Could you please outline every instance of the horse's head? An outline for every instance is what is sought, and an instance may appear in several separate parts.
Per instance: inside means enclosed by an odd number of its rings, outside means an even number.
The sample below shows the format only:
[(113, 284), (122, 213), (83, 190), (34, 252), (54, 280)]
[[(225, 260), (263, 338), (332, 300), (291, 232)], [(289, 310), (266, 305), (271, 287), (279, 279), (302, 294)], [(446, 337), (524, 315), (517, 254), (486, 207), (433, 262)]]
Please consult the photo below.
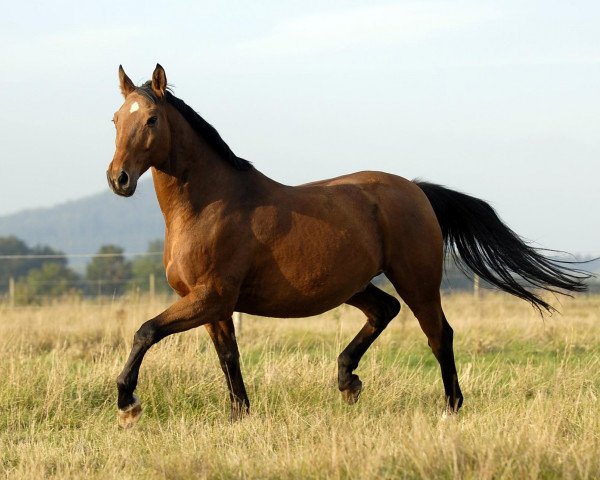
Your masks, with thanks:
[(113, 159), (108, 168), (107, 173), (108, 183), (114, 192), (123, 196), (131, 196), (135, 191), (139, 177), (151, 166), (160, 166), (166, 162), (170, 151), (170, 135), (165, 106), (165, 96), (167, 85), (166, 75), (164, 70), (158, 63), (152, 75), (152, 80), (141, 87), (137, 88), (119, 65), (119, 72), (120, 88), (125, 100), (123, 104), (114, 115), (113, 119), (116, 129), (116, 148)]

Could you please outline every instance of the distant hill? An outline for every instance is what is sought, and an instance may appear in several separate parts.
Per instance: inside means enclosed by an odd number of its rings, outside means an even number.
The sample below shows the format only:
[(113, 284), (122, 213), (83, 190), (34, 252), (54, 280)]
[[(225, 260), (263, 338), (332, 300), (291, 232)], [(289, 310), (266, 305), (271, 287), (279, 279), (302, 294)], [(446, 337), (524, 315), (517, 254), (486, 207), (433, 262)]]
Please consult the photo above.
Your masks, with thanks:
[(152, 181), (147, 180), (139, 183), (135, 196), (128, 198), (120, 197), (111, 192), (107, 186), (106, 191), (87, 197), (48, 208), (31, 209), (0, 217), (0, 236), (14, 235), (22, 239), (29, 245), (46, 245), (67, 253), (95, 253), (103, 244), (115, 244), (124, 248), (127, 253), (145, 252), (149, 242), (164, 236), (164, 221), (157, 202)]

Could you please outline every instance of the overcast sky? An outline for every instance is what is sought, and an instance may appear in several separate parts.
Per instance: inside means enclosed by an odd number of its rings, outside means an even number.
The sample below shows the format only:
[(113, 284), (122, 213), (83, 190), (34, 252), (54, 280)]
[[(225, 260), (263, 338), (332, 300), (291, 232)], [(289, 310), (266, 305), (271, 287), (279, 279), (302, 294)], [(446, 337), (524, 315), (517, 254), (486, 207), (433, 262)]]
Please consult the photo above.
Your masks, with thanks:
[(114, 151), (114, 128), (110, 120), (121, 102), (116, 71), (120, 62), (136, 84), (148, 80), (157, 61), (163, 65), (176, 93), (214, 125), (237, 154), (254, 162), (257, 168), (280, 182), (295, 184), (364, 169), (384, 170), (410, 178), (421, 177), (489, 200), (515, 231), (545, 247), (600, 255), (600, 1), (421, 1), (417, 2), (337, 1), (220, 1), (174, 2), (13, 2), (4, 7), (0, 21), (1, 153), (0, 214), (59, 203), (108, 189), (104, 173)]

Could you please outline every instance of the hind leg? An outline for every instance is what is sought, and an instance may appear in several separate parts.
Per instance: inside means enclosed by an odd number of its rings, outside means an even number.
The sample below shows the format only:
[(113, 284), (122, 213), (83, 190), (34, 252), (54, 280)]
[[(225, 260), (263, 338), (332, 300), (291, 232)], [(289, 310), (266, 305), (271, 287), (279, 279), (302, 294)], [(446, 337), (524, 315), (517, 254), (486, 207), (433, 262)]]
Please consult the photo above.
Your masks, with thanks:
[(357, 401), (362, 389), (362, 383), (357, 375), (352, 372), (357, 368), (361, 358), (369, 347), (386, 327), (389, 322), (397, 315), (400, 309), (400, 303), (393, 297), (387, 294), (370, 283), (365, 290), (354, 295), (346, 303), (356, 307), (363, 311), (367, 317), (367, 322), (356, 336), (342, 352), (338, 358), (338, 383), (343, 399), (350, 405)]
[(422, 329), (428, 338), (428, 343), (433, 353), (440, 365), (446, 400), (446, 408), (449, 413), (457, 413), (463, 402), (463, 396), (459, 385), (453, 350), (453, 330), (447, 321), (440, 305), (439, 301), (435, 301), (422, 307), (415, 313)]
[[(427, 337), (429, 345), (440, 366), (446, 399), (446, 407), (448, 412), (454, 413), (459, 410), (463, 402), (463, 396), (459, 385), (453, 350), (453, 330), (447, 321), (442, 309), (439, 288), (433, 283), (415, 278), (410, 282), (402, 282), (392, 274), (387, 274), (400, 295), (406, 302), (418, 320), (421, 328)], [(417, 291), (415, 287), (422, 287)]]
[(430, 347), (440, 366), (448, 410), (454, 412), (458, 411), (463, 401), (458, 381), (453, 352), (453, 332), (444, 315), (441, 304), (440, 291), (443, 270), (444, 248), (444, 236), (436, 215), (429, 201), (419, 188), (411, 192), (406, 189), (404, 203), (387, 203), (383, 204), (385, 219), (384, 247), (386, 262), (384, 272), (400, 296), (413, 312), (427, 337)]

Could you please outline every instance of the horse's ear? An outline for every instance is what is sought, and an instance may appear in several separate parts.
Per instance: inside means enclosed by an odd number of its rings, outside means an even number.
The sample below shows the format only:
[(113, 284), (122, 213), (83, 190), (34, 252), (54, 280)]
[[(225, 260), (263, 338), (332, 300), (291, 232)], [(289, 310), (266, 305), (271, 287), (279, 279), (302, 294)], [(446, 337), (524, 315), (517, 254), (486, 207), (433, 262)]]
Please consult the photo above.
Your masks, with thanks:
[(121, 93), (125, 98), (129, 94), (135, 90), (135, 86), (131, 80), (126, 74), (122, 66), (123, 65), (119, 65), (119, 77)]
[(162, 66), (158, 62), (152, 76), (152, 88), (154, 92), (159, 98), (163, 98), (164, 95), (167, 88), (167, 83), (166, 74)]

